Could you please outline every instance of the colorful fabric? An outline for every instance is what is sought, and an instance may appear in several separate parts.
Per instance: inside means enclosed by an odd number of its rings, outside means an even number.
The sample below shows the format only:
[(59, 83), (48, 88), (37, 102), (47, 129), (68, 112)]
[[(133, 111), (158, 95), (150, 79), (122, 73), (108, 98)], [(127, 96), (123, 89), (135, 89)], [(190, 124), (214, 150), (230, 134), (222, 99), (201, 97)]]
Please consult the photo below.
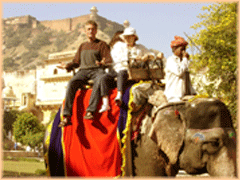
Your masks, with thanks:
[(60, 108), (52, 124), (49, 125), (47, 129), (47, 137), (45, 141), (45, 143), (47, 146), (47, 151), (45, 155), (45, 160), (47, 167), (47, 174), (50, 176), (62, 176), (66, 175), (63, 173), (65, 172), (64, 168), (63, 153), (63, 149), (61, 141), (62, 133), (62, 129), (58, 127), (61, 117), (60, 115), (61, 111), (62, 108)]
[[(82, 119), (86, 112), (92, 89), (86, 90), (77, 91), (74, 101), (73, 108), (73, 114), (71, 119), (72, 125), (61, 128), (57, 127), (62, 117), (62, 107), (58, 112), (52, 125), (50, 136), (50, 142), (48, 150), (45, 157), (47, 160), (47, 168), (49, 171), (49, 175), (54, 176), (69, 176), (92, 177), (116, 177), (121, 175), (121, 164), (122, 160), (117, 132), (117, 127), (120, 110), (120, 108), (115, 105), (114, 99), (117, 93), (117, 89), (111, 90), (109, 97), (111, 110), (108, 111), (101, 114), (96, 113), (94, 121), (90, 120)], [(102, 104), (99, 102), (98, 110)]]
[(187, 40), (186, 42), (185, 39), (179, 36), (177, 36), (173, 37), (176, 39), (173, 41), (171, 41), (171, 46), (170, 44), (171, 48), (182, 45), (185, 46), (189, 45), (188, 44)]
[[(117, 88), (110, 90), (109, 97), (111, 109), (108, 111), (101, 114), (99, 113), (95, 114), (95, 121), (83, 119), (86, 112), (92, 89), (77, 91), (74, 101), (73, 108), (73, 114), (71, 119), (72, 125), (61, 128), (58, 127), (59, 121), (63, 118), (62, 113), (63, 106), (60, 108), (53, 122), (47, 129), (48, 135), (45, 142), (48, 148), (45, 157), (47, 168), (48, 176), (65, 176), (69, 177), (73, 176), (88, 177), (117, 177), (129, 175), (131, 164), (130, 144), (131, 138), (131, 131), (130, 126), (132, 118), (131, 113), (132, 109), (130, 105), (133, 99), (132, 89), (140, 83), (138, 83), (126, 89), (126, 90), (123, 96), (123, 105), (121, 109), (116, 105), (114, 100), (117, 93)], [(100, 102), (98, 106), (98, 111), (102, 103)]]

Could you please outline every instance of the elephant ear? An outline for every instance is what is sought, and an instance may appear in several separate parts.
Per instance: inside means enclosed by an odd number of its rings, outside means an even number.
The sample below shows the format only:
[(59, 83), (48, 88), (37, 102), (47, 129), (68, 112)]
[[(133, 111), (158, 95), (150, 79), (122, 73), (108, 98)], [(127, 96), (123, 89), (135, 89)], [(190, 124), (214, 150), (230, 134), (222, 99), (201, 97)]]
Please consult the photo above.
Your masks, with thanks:
[(179, 152), (184, 140), (185, 125), (181, 119), (180, 120), (180, 115), (178, 111), (174, 110), (171, 106), (167, 108), (161, 109), (162, 110), (158, 111), (156, 115), (152, 126), (150, 130), (149, 135), (150, 137), (167, 156), (171, 164), (175, 164), (177, 161)]

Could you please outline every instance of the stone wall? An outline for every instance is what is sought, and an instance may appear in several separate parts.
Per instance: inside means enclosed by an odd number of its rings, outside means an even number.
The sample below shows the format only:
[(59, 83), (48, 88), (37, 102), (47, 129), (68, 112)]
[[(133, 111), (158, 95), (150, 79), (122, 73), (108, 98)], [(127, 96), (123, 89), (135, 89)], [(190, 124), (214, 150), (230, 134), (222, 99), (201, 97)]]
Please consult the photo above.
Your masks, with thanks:
[(85, 15), (81, 16), (72, 18), (72, 29), (73, 31), (80, 22), (82, 26), (83, 25), (84, 25), (86, 21), (88, 21), (90, 19), (90, 15)]
[(3, 151), (3, 157), (43, 157), (43, 153), (39, 153), (41, 154), (39, 156), (37, 152), (33, 152), (19, 151)]
[(72, 19), (71, 18), (67, 18), (67, 19), (56, 20), (52, 20), (40, 21), (40, 23), (46, 27), (51, 28), (49, 29), (60, 31), (60, 30), (67, 31), (67, 32), (72, 30), (71, 23)]
[(6, 26), (10, 26), (8, 25), (17, 26), (23, 26), (31, 28), (36, 28), (38, 23), (40, 22), (36, 20), (36, 18), (29, 15), (25, 15), (27, 16), (12, 17), (3, 19), (2, 21), (5, 27)]
[(80, 23), (82, 24), (80, 25), (84, 25), (86, 21), (88, 21), (90, 18), (90, 13), (89, 15), (85, 15), (77, 17), (64, 19), (56, 20), (51, 20), (41, 21), (40, 23), (46, 27), (47, 27), (53, 30), (57, 30), (58, 31), (63, 30), (69, 32), (67, 31), (71, 31), (75, 30), (76, 26)]

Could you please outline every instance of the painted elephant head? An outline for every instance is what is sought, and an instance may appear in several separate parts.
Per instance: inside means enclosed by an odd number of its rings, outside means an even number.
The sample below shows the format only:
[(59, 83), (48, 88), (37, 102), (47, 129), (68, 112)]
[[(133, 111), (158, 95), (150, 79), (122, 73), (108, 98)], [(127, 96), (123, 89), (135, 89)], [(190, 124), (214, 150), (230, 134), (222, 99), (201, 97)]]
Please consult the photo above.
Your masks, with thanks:
[(222, 176), (227, 177), (236, 176), (236, 139), (235, 131), (232, 125), (231, 117), (228, 110), (224, 104), (218, 100), (205, 98), (207, 99), (198, 99), (192, 102), (187, 102), (180, 104), (174, 104), (158, 111), (154, 119), (153, 124), (149, 133), (150, 137), (166, 155), (169, 161), (172, 165), (176, 165), (190, 174), (195, 174), (208, 173), (212, 176)]

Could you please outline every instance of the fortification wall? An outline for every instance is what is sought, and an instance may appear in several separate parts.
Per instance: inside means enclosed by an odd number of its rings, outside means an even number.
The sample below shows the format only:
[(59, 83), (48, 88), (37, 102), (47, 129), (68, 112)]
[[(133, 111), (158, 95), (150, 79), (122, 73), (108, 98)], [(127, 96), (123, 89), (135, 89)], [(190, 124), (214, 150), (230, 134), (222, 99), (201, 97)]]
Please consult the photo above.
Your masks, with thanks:
[(71, 18), (56, 20), (51, 20), (41, 21), (40, 23), (47, 27), (51, 28), (53, 30), (58, 30), (58, 31), (62, 29), (62, 30), (66, 31), (70, 31), (74, 30), (79, 23), (81, 23), (82, 26), (86, 21), (90, 19), (90, 15), (84, 15), (82, 16)]
[(72, 18), (72, 29), (73, 31), (80, 22), (82, 26), (83, 25), (84, 25), (85, 22), (90, 19), (90, 15), (83, 15), (85, 16), (81, 16)]
[(67, 31), (71, 31), (71, 23), (72, 19), (71, 18), (67, 18), (67, 19), (56, 20), (52, 20), (40, 21), (40, 23), (47, 27), (51, 28), (53, 30), (61, 31), (59, 30)]
[(31, 15), (25, 15), (27, 16), (12, 17), (3, 19), (2, 21), (5, 27), (6, 26), (10, 26), (8, 25), (14, 26), (18, 26), (18, 25), (29, 27), (36, 28), (36, 27), (38, 23), (38, 22), (35, 17), (29, 16)]

